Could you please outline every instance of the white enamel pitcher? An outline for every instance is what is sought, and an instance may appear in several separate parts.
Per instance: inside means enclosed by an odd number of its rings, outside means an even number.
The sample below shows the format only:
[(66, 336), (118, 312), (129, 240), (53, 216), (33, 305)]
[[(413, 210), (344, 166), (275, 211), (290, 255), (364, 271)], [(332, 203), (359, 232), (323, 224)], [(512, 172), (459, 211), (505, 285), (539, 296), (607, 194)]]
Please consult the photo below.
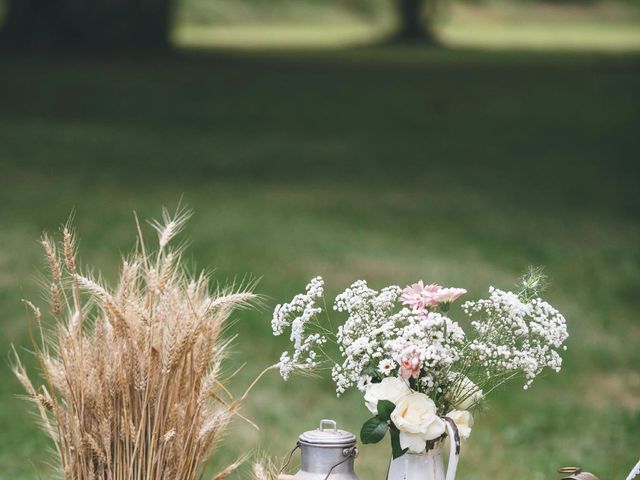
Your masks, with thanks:
[(448, 433), (450, 440), (450, 449), (448, 465), (445, 473), (442, 452), (444, 441), (438, 441), (433, 447), (423, 453), (417, 454), (407, 452), (403, 455), (391, 461), (387, 477), (387, 480), (455, 480), (460, 450), (460, 439), (457, 427), (453, 421), (447, 417), (442, 417), (446, 424)]

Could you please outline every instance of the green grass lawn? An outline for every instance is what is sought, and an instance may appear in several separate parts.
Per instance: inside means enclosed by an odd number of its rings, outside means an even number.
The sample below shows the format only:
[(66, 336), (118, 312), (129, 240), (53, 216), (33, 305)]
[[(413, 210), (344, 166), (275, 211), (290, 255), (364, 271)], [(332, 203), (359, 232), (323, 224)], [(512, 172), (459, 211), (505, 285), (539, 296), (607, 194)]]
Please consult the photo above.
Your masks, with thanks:
[[(354, 7), (354, 2), (315, 1), (311, 0), (261, 2), (253, 0), (183, 0), (174, 32), (174, 41), (181, 46), (198, 47), (272, 49), (306, 48), (311, 49), (364, 45), (384, 42), (396, 27), (397, 20), (393, 8), (393, 0), (367, 0), (359, 9)], [(535, 1), (487, 0), (476, 2), (451, 0), (439, 2), (434, 25), (440, 40), (449, 47), (494, 50), (563, 51), (586, 52), (631, 52), (640, 50), (640, 8), (632, 2), (605, 0), (581, 2), (554, 1), (540, 2)]]
[[(528, 264), (544, 264), (553, 282), (548, 298), (566, 314), (571, 335), (563, 372), (538, 379), (527, 393), (516, 384), (494, 396), (463, 450), (459, 479), (555, 478), (556, 467), (577, 464), (597, 473), (603, 480), (623, 478), (638, 458), (640, 421), (640, 298), (640, 234), (637, 163), (640, 146), (640, 58), (635, 54), (607, 55), (450, 50), (439, 52), (364, 48), (350, 50), (277, 53), (184, 52), (174, 57), (140, 60), (0, 59), (0, 321), (2, 325), (0, 383), (0, 479), (50, 478), (46, 440), (32, 421), (9, 368), (11, 343), (28, 350), (28, 333), (21, 298), (41, 299), (38, 274), (45, 269), (36, 241), (42, 230), (55, 230), (74, 207), (84, 264), (97, 266), (111, 279), (120, 256), (134, 241), (133, 209), (143, 218), (158, 216), (161, 205), (174, 206), (181, 196), (196, 211), (186, 233), (191, 245), (186, 258), (201, 268), (215, 267), (218, 279), (233, 279), (249, 274), (263, 278), (257, 290), (268, 297), (265, 311), (241, 312), (229, 334), (239, 334), (228, 369), (248, 361), (234, 388), (239, 392), (261, 368), (277, 360), (284, 343), (270, 336), (270, 308), (300, 290), (312, 275), (325, 275), (332, 295), (360, 277), (375, 285), (406, 284), (417, 278), (469, 288), (471, 298), (484, 295), (489, 284), (508, 289)], [(251, 450), (284, 456), (302, 430), (313, 428), (320, 418), (333, 417), (345, 428), (356, 431), (368, 414), (357, 391), (337, 400), (327, 379), (298, 379), (285, 384), (274, 373), (257, 387), (244, 412), (261, 426), (260, 433), (237, 421), (212, 468)], [(363, 479), (383, 478), (389, 449), (386, 445), (364, 446), (357, 463)]]

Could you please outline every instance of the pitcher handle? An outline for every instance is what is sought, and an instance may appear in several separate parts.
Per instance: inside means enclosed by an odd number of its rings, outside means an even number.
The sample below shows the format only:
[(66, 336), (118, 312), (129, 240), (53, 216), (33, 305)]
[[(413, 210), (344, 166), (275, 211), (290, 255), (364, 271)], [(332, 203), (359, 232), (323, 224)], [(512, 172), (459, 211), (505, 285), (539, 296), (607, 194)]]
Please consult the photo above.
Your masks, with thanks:
[(455, 480), (460, 451), (460, 438), (457, 426), (451, 418), (447, 417), (440, 417), (445, 421), (450, 440), (450, 451), (446, 475), (446, 480)]

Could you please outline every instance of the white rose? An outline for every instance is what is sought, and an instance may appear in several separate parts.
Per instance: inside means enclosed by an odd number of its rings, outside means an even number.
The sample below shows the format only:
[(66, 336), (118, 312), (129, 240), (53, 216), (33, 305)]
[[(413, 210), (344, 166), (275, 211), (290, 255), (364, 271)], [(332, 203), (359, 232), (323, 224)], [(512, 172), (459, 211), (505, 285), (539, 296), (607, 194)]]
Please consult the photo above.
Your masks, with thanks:
[(469, 438), (473, 424), (473, 419), (472, 415), (469, 411), (463, 410), (454, 410), (450, 412), (445, 416), (452, 419), (458, 428), (458, 432), (461, 438)]
[(408, 448), (411, 453), (420, 453), (424, 451), (426, 446), (426, 441), (437, 439), (445, 432), (446, 428), (445, 422), (438, 417), (436, 407), (433, 401), (427, 395), (420, 393), (413, 393), (404, 397), (397, 403), (395, 408), (391, 415), (391, 419), (395, 425), (400, 431), (400, 444), (403, 449)]
[(394, 377), (388, 377), (383, 379), (380, 383), (374, 383), (369, 385), (366, 390), (364, 397), (365, 403), (367, 407), (373, 414), (377, 414), (377, 403), (381, 400), (387, 400), (396, 404), (405, 396), (411, 393), (411, 390), (405, 381), (400, 378)]
[(469, 378), (462, 374), (458, 373), (449, 373), (449, 380), (454, 384), (451, 390), (447, 392), (446, 397), (454, 406), (457, 410), (467, 410), (478, 402), (483, 398), (483, 393)]

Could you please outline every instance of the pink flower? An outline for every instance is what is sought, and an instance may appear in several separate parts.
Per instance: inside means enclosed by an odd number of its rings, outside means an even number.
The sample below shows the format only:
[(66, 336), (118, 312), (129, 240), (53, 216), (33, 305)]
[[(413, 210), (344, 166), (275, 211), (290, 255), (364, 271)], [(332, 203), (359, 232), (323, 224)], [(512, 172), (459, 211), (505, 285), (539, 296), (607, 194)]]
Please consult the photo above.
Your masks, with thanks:
[(420, 372), (422, 368), (422, 363), (419, 357), (419, 354), (416, 350), (409, 355), (404, 357), (400, 361), (400, 375), (404, 380), (408, 380), (411, 376), (416, 380), (419, 376)]
[(402, 291), (401, 300), (404, 304), (411, 306), (414, 310), (418, 311), (441, 304), (450, 304), (462, 295), (468, 292), (463, 288), (443, 287), (437, 284), (424, 285), (423, 281), (421, 280), (407, 287)]
[(438, 292), (442, 287), (436, 284), (430, 284), (425, 286), (422, 280), (407, 287), (402, 291), (401, 300), (404, 304), (411, 306), (415, 310), (422, 310), (428, 307), (437, 305), (438, 301), (434, 299)]
[(435, 293), (434, 298), (437, 303), (451, 303), (462, 295), (468, 292), (462, 288), (447, 287), (445, 288), (441, 288)]

